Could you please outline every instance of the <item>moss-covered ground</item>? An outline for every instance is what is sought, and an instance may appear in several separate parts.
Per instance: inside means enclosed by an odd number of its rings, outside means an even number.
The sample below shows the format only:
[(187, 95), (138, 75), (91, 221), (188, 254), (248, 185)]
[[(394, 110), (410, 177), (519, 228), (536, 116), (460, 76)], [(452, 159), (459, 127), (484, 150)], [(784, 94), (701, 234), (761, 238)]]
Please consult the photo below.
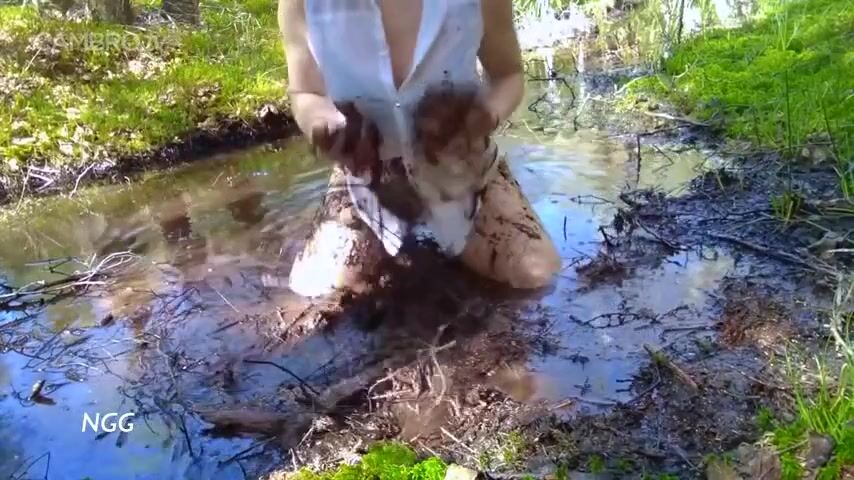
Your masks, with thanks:
[(284, 103), (286, 74), (280, 38), (277, 32), (275, 3), (268, 0), (210, 0), (201, 3), (201, 26), (178, 26), (159, 17), (149, 2), (136, 2), (137, 24), (126, 26), (74, 20), (38, 13), (33, 7), (0, 5), (0, 177), (18, 176), (29, 165), (56, 169), (81, 167), (95, 160), (139, 154), (171, 142), (194, 130), (210, 128), (223, 119), (253, 121), (260, 106)]
[(376, 443), (355, 465), (343, 465), (338, 468), (318, 473), (305, 468), (287, 478), (292, 480), (444, 480), (448, 466), (440, 459), (436, 457), (419, 460), (414, 451), (401, 443)]

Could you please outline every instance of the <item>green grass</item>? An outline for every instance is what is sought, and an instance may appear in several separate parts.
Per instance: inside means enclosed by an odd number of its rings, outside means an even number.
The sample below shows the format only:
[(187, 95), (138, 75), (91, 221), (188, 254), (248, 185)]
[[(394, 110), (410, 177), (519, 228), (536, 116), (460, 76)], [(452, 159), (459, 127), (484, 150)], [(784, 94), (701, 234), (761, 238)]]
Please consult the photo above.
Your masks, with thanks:
[(197, 27), (148, 26), (144, 28), (43, 18), (29, 7), (0, 6), (0, 123), (13, 127), (0, 129), (0, 176), (13, 174), (29, 162), (42, 159), (52, 166), (71, 166), (104, 156), (115, 157), (143, 152), (171, 141), (191, 131), (226, 117), (249, 120), (265, 102), (280, 103), (284, 97), (286, 78), (283, 52), (276, 24), (275, 2), (268, 0), (210, 0), (201, 2), (202, 25)]
[(291, 477), (294, 480), (443, 480), (448, 467), (441, 459), (434, 457), (419, 461), (414, 451), (404, 445), (397, 443), (377, 443), (362, 458), (360, 462), (354, 465), (343, 465), (334, 470), (319, 473), (306, 469), (301, 470)]
[(587, 468), (591, 473), (598, 474), (605, 472), (607, 467), (605, 460), (602, 456), (598, 455), (591, 455), (587, 461)]
[(720, 122), (729, 137), (749, 141), (760, 147), (780, 151), (788, 161), (798, 156), (806, 143), (820, 143), (836, 157), (842, 193), (854, 201), (854, 171), (851, 166), (854, 148), (854, 47), (854, 9), (849, 1), (829, 0), (795, 0), (782, 3), (777, 0), (764, 0), (762, 17), (736, 29), (710, 29), (682, 43), (665, 63), (662, 73), (632, 83), (629, 98), (641, 92), (668, 99), (678, 107), (702, 120)]
[(546, 7), (556, 12), (560, 12), (567, 8), (573, 2), (570, 0), (513, 0), (513, 5), (516, 15), (531, 15), (538, 17), (544, 14)]
[[(794, 389), (795, 405), (795, 420), (788, 422), (777, 421), (770, 410), (760, 409), (755, 420), (762, 430), (767, 431), (772, 444), (781, 452), (784, 480), (801, 479), (804, 471), (799, 455), (810, 433), (825, 434), (834, 440), (836, 447), (830, 462), (818, 472), (818, 479), (837, 479), (843, 466), (854, 465), (854, 355), (852, 351), (854, 344), (849, 332), (834, 334), (834, 343), (837, 350), (841, 351), (842, 361), (834, 371), (823, 361), (808, 362), (800, 359), (788, 358), (788, 369)], [(854, 279), (848, 279), (841, 282), (832, 317), (837, 319), (851, 314), (844, 308), (850, 308), (854, 286)], [(809, 382), (804, 382), (804, 377), (812, 377)], [(832, 324), (838, 323), (833, 319)]]
[(799, 457), (800, 451), (810, 432), (827, 435), (833, 438), (836, 444), (833, 458), (820, 472), (818, 478), (835, 478), (842, 466), (854, 464), (854, 400), (854, 363), (848, 362), (838, 374), (838, 379), (831, 379), (824, 366), (819, 365), (819, 383), (816, 391), (807, 393), (801, 388), (796, 388), (796, 419), (789, 423), (773, 421), (766, 427), (771, 427), (770, 436), (772, 444), (782, 453), (781, 458), (784, 472), (783, 479), (800, 479), (804, 470)]

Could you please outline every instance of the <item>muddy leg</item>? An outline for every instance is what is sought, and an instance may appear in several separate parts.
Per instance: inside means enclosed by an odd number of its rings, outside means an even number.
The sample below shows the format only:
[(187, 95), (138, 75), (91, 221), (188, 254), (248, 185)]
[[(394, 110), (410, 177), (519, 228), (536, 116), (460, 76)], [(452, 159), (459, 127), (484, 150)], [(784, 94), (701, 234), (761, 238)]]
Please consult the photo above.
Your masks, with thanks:
[(382, 247), (371, 231), (359, 218), (344, 184), (344, 175), (339, 169), (335, 169), (331, 176), (328, 189), (315, 217), (312, 231), (303, 250), (296, 258), (292, 268), (289, 281), (291, 290), (302, 296), (309, 297), (328, 295), (337, 290), (350, 290), (356, 292), (363, 292), (369, 289), (376, 273), (378, 265), (384, 254)]
[(521, 191), (518, 182), (513, 178), (505, 159), (502, 159), (494, 177), (487, 186), (482, 198), (483, 203), (475, 222), (474, 230), (461, 256), (462, 263), (477, 273), (515, 288), (526, 289), (540, 288), (548, 284), (561, 267), (561, 261), (553, 242)]

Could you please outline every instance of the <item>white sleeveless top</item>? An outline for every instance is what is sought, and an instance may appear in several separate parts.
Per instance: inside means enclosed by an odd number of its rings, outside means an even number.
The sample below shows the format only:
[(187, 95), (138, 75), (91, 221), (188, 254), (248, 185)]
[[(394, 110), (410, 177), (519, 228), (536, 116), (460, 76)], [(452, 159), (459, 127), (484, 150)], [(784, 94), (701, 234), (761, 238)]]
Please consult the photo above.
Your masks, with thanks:
[(461, 253), (472, 228), (474, 215), (479, 205), (479, 197), (471, 190), (481, 190), (494, 166), (497, 152), (493, 143), (487, 154), (493, 159), (473, 187), (471, 181), (447, 171), (437, 178), (436, 172), (425, 172), (426, 162), (419, 160), (413, 141), (412, 114), (427, 88), (448, 81), (454, 84), (470, 85), (481, 82), (477, 56), (483, 33), (483, 22), (480, 0), (422, 0), (423, 11), (411, 68), (399, 89), (395, 86), (389, 49), (377, 0), (305, 0), (309, 47), (322, 73), (328, 94), (333, 101), (352, 102), (362, 115), (376, 123), (382, 137), (380, 159), (401, 158), (411, 182), (425, 201), (425, 215), (413, 226), (380, 206), (378, 200), (367, 187), (371, 179), (348, 174), (347, 188), (360, 216), (381, 240), (387, 252), (393, 256), (398, 252), (403, 238), (409, 231), (434, 239), (447, 254), (456, 255)]

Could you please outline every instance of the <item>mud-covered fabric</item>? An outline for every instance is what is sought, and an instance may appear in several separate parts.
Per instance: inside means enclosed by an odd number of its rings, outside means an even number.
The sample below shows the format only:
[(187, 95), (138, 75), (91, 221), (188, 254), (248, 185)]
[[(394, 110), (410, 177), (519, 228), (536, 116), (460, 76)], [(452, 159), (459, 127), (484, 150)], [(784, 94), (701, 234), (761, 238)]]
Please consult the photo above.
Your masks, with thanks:
[[(482, 81), (478, 72), (478, 52), (483, 34), (481, 0), (423, 0), (420, 26), (410, 69), (400, 88), (395, 85), (381, 11), (375, 0), (306, 0), (305, 5), (309, 47), (322, 73), (328, 94), (336, 103), (352, 102), (361, 114), (376, 124), (381, 134), (380, 160), (385, 163), (399, 162), (401, 168), (382, 168), (382, 175), (393, 176), (398, 170), (404, 174), (412, 188), (423, 200), (422, 210), (415, 220), (405, 218), (371, 186), (376, 184), (375, 171), (346, 174), (345, 185), (358, 214), (380, 240), (388, 254), (396, 255), (405, 237), (413, 231), (432, 239), (449, 255), (460, 255), (473, 225), (473, 219), (479, 203), (476, 193), (485, 185), (492, 168), (483, 168), (481, 178), (455, 176), (447, 169), (417, 170), (423, 162), (414, 141), (413, 116), (419, 102), (429, 88), (444, 84), (478, 86)], [(487, 161), (498, 158), (493, 146), (486, 154)], [(384, 181), (393, 190), (402, 185), (391, 181)], [(441, 195), (449, 187), (460, 195)]]

